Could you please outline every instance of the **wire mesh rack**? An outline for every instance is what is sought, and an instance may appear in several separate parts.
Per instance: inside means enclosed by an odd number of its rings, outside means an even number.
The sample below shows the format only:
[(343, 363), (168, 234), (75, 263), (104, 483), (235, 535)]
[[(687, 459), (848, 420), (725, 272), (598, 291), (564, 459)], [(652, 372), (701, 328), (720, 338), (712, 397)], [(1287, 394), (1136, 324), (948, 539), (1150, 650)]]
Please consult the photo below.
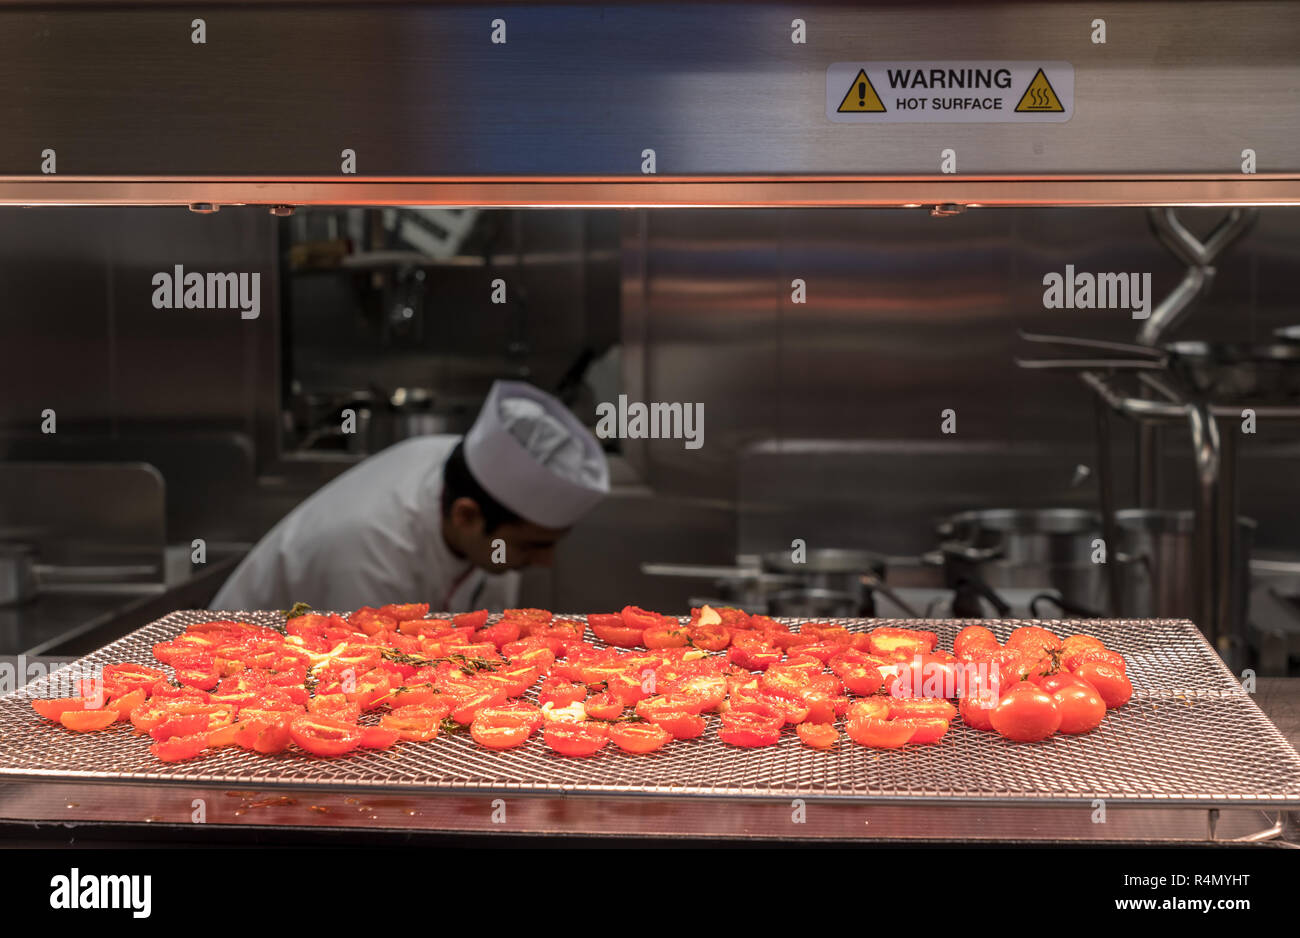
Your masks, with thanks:
[[(890, 750), (866, 749), (843, 737), (832, 751), (809, 750), (791, 733), (771, 747), (741, 750), (717, 739), (715, 718), (702, 738), (672, 742), (660, 752), (634, 756), (610, 746), (588, 759), (553, 754), (537, 736), (521, 748), (500, 752), (484, 750), (463, 734), (443, 734), (428, 743), (401, 743), (390, 751), (361, 751), (338, 759), (320, 759), (293, 751), (271, 757), (228, 747), (176, 765), (159, 762), (148, 752), (148, 741), (125, 724), (101, 733), (77, 734), (41, 719), (31, 707), (30, 698), (67, 695), (71, 675), (90, 676), (108, 663), (133, 661), (153, 664), (151, 645), (175, 637), (192, 623), (232, 617), (269, 626), (283, 622), (275, 613), (174, 612), (0, 699), (0, 778), (254, 787), (447, 793), (508, 793), (750, 797), (991, 804), (1048, 804), (1103, 799), (1112, 804), (1227, 805), (1283, 808), (1300, 807), (1300, 757), (1244, 690), (1192, 623), (1182, 620), (1096, 620), (1041, 623), (1063, 634), (1085, 630), (1125, 656), (1135, 692), (1128, 705), (1108, 713), (1100, 729), (1081, 736), (1056, 736), (1036, 744), (1020, 744), (955, 723), (941, 744)], [(965, 620), (813, 620), (861, 631), (884, 625), (935, 630), (947, 648)], [(981, 620), (1003, 640), (1022, 621)]]

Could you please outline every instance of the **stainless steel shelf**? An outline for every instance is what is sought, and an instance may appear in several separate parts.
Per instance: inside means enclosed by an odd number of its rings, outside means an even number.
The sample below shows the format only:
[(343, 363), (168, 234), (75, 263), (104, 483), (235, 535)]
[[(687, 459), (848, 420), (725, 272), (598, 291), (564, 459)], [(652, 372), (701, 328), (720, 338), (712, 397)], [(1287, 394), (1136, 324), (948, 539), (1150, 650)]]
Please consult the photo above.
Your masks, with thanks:
[[(71, 734), (40, 719), (29, 706), (31, 696), (47, 696), (57, 673), (0, 699), (0, 818), (186, 824), (200, 798), (208, 823), (444, 830), (489, 830), (769, 837), (872, 837), (1087, 840), (1213, 839), (1248, 837), (1271, 828), (1283, 812), (1300, 808), (1300, 757), (1244, 691), (1190, 623), (1182, 620), (1092, 620), (1056, 627), (1064, 631), (1087, 630), (1127, 656), (1135, 697), (1092, 734), (1021, 745), (957, 724), (941, 745), (890, 751), (863, 749), (845, 738), (830, 752), (811, 751), (790, 734), (776, 746), (752, 750), (729, 748), (713, 732), (644, 757), (607, 749), (591, 759), (568, 759), (551, 753), (539, 739), (504, 754), (483, 750), (462, 734), (334, 760), (222, 750), (187, 763), (159, 764), (128, 728), (97, 734)], [(232, 613), (176, 612), (73, 664), (85, 670), (122, 660), (149, 661), (152, 643), (174, 636), (190, 623), (233, 615), (270, 624), (275, 613)], [(889, 623), (933, 628), (949, 643), (962, 621), (842, 620), (853, 630)], [(1019, 623), (1008, 620), (988, 623), (1002, 638)], [(791, 822), (801, 805), (808, 827)], [(504, 827), (491, 819), (504, 804)], [(1215, 833), (1210, 832), (1211, 810), (1219, 812)]]

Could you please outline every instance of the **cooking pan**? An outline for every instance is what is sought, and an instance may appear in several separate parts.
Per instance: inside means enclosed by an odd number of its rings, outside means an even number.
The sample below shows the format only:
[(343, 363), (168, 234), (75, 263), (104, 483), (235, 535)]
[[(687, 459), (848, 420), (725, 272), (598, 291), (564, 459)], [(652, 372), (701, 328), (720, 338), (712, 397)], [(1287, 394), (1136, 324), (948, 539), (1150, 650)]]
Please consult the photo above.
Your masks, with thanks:
[(1020, 331), (1020, 337), (1029, 342), (1113, 353), (1103, 358), (1016, 359), (1018, 367), (1042, 370), (1094, 371), (1099, 370), (1161, 370), (1169, 372), (1194, 396), (1225, 403), (1259, 400), (1282, 402), (1300, 399), (1300, 343), (1283, 342), (1260, 344), (1216, 343), (1197, 341), (1170, 342), (1155, 348), (1134, 344), (1072, 337), (1037, 334)]

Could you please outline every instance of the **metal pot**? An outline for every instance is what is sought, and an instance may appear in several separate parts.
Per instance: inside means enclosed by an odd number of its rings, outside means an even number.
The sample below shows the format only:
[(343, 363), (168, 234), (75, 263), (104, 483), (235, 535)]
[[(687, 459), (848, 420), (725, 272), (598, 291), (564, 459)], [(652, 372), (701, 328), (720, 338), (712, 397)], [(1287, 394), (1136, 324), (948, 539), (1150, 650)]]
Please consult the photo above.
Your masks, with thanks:
[(1106, 593), (1105, 568), (1092, 562), (1093, 542), (1103, 536), (1100, 513), (1073, 508), (994, 509), (965, 512), (949, 517), (936, 528), (943, 541), (939, 550), (927, 555), (927, 561), (944, 565), (946, 583), (951, 589), (977, 592), (1001, 610), (996, 590), (1044, 587), (1055, 589), (1071, 609), (1104, 610)]
[(769, 606), (775, 615), (833, 615), (822, 613), (792, 611), (798, 608), (831, 607), (854, 610), (832, 614), (869, 617), (875, 614), (873, 589), (881, 586), (886, 570), (886, 557), (867, 551), (830, 548), (807, 551), (802, 561), (796, 561), (789, 550), (766, 553), (761, 557), (762, 569), (771, 573), (798, 578), (799, 586), (793, 589), (779, 591), (769, 598)]
[(37, 592), (37, 583), (33, 548), (24, 544), (0, 544), (0, 606), (18, 605), (34, 598)]
[(797, 588), (778, 592), (768, 597), (768, 615), (804, 618), (849, 618), (874, 615), (874, 602), (868, 593), (866, 600), (870, 608), (868, 612), (862, 609), (863, 598), (859, 593), (819, 588)]
[(880, 592), (911, 615), (920, 615), (885, 585), (886, 557), (868, 551), (839, 549), (815, 549), (807, 552), (799, 563), (786, 551), (766, 553), (751, 564), (734, 568), (656, 563), (642, 563), (642, 572), (652, 575), (686, 576), (713, 579), (716, 597), (691, 597), (692, 606), (706, 600), (773, 615), (827, 617), (869, 617), (875, 614), (874, 593)]
[[(1121, 610), (1124, 616), (1198, 618), (1195, 575), (1197, 552), (1194, 512), (1132, 509), (1116, 512), (1116, 523), (1119, 540), (1114, 560), (1120, 564)], [(1249, 562), (1257, 522), (1239, 516), (1236, 532), (1237, 542), (1231, 555), (1236, 559), (1231, 574), (1230, 605), (1234, 622), (1244, 624), (1247, 612), (1249, 584)]]

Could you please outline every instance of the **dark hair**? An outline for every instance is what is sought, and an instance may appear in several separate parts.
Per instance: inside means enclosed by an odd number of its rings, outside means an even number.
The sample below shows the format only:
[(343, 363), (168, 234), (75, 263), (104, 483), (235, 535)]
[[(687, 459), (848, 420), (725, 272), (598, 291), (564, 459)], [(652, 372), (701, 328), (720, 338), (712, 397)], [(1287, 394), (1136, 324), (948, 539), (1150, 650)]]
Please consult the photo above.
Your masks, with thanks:
[(443, 471), (443, 489), (441, 495), (441, 508), (444, 518), (449, 517), (453, 503), (460, 498), (468, 498), (475, 502), (484, 518), (485, 533), (492, 533), (502, 524), (522, 522), (521, 517), (503, 505), (487, 492), (474, 477), (467, 464), (464, 454), (463, 441), (455, 447), (447, 459)]

